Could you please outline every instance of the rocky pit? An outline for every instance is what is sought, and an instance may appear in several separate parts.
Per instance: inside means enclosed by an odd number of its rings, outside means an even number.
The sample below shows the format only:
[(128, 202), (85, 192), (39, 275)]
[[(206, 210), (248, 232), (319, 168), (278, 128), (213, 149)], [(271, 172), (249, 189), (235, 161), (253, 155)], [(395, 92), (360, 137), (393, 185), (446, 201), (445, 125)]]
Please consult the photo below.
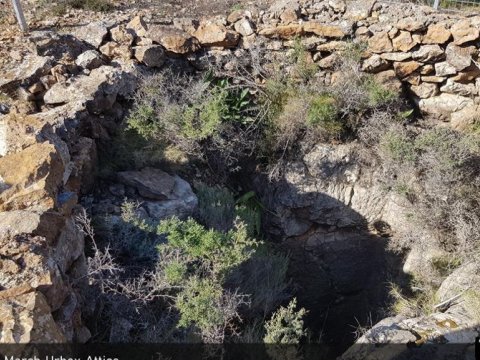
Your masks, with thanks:
[[(23, 57), (23, 64), (0, 78), (0, 90), (17, 102), (0, 108), (0, 200), (0, 343), (88, 342), (92, 335), (82, 318), (84, 277), (87, 270), (84, 237), (75, 225), (75, 216), (80, 211), (79, 202), (94, 212), (118, 216), (124, 198), (142, 201), (142, 211), (156, 219), (172, 216), (186, 217), (194, 213), (198, 201), (187, 178), (153, 168), (118, 172), (115, 182), (96, 181), (95, 174), (101, 171), (98, 152), (108, 145), (112, 131), (123, 122), (141, 71), (172, 66), (200, 72), (210, 60), (228, 69), (233, 58), (241, 62), (252, 48), (260, 47), (267, 61), (283, 60), (294, 39), (299, 37), (320, 68), (318, 76), (327, 84), (335, 80), (334, 59), (350, 40), (363, 40), (369, 44), (361, 68), (390, 88), (405, 92), (421, 111), (458, 129), (467, 126), (477, 114), (479, 69), (472, 60), (478, 53), (479, 19), (438, 13), (426, 8), (409, 5), (397, 6), (362, 0), (345, 3), (341, 0), (328, 2), (306, 1), (279, 1), (266, 12), (238, 10), (226, 17), (207, 20), (177, 19), (167, 25), (149, 24), (140, 15), (119, 23), (108, 21), (93, 22), (68, 34), (60, 34), (53, 31), (35, 31), (27, 36), (35, 50)], [(406, 272), (422, 267), (422, 256), (405, 260), (387, 250), (388, 235), (407, 227), (406, 214), (412, 210), (404, 198), (384, 189), (382, 168), (357, 162), (355, 144), (319, 144), (300, 160), (288, 164), (286, 172), (281, 180), (269, 183), (260, 173), (246, 173), (248, 190), (254, 190), (270, 212), (264, 214), (264, 226), (270, 240), (280, 243), (291, 255), (290, 275), (298, 286), (296, 290), (300, 304), (309, 310), (308, 323), (338, 355), (354, 342), (352, 325), (374, 323), (385, 317), (381, 312), (388, 303), (387, 281), (402, 282)], [(419, 338), (434, 341), (439, 338), (468, 344), (475, 336), (477, 324), (457, 304), (445, 311), (413, 319), (387, 318), (360, 339), (359, 343), (415, 342)], [(439, 290), (442, 301), (452, 297), (460, 284), (448, 278)], [(347, 352), (345, 357), (353, 359), (379, 350), (373, 346), (364, 348), (364, 355)], [(445, 320), (455, 321), (455, 331), (443, 325)], [(471, 270), (460, 268), (457, 272), (471, 274)], [(419, 249), (412, 248), (409, 254), (418, 254)]]

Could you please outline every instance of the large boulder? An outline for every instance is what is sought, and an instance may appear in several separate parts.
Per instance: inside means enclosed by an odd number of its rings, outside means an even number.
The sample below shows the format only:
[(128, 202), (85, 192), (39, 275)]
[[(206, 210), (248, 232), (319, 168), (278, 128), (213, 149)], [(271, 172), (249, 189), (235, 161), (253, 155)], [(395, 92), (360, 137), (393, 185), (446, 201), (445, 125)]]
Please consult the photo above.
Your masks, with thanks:
[(184, 180), (177, 176), (172, 176), (162, 170), (153, 168), (145, 168), (139, 171), (126, 171), (118, 173), (118, 178), (120, 182), (128, 186), (135, 188), (143, 199), (143, 205), (147, 211), (149, 216), (156, 219), (162, 219), (174, 216), (185, 218), (191, 215), (197, 206), (198, 201), (189, 184)]
[(48, 74), (52, 67), (52, 59), (48, 57), (33, 55), (28, 55), (19, 67), (14, 70), (2, 75), (0, 78), (0, 91), (6, 93), (13, 94), (19, 85), (27, 86), (32, 84), (39, 80), (41, 76)]

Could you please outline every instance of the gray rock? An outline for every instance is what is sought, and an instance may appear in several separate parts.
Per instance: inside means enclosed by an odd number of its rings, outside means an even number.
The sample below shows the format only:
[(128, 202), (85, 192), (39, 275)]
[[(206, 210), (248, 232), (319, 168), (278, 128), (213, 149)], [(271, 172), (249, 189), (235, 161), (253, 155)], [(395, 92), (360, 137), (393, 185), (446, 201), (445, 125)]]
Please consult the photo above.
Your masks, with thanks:
[(469, 96), (476, 95), (478, 92), (476, 86), (473, 84), (464, 84), (456, 82), (451, 79), (448, 79), (445, 85), (443, 85), (440, 89), (441, 92), (460, 95), (463, 96)]
[(434, 64), (435, 68), (435, 72), (436, 76), (442, 76), (453, 75), (457, 73), (457, 71), (455, 67), (451, 65), (447, 62), (439, 62), (441, 63), (436, 63)]
[(149, 67), (161, 67), (165, 63), (166, 59), (166, 55), (164, 50), (162, 46), (158, 45), (150, 45), (146, 46), (139, 46), (134, 48), (134, 55), (136, 59), (144, 64)]
[(119, 181), (128, 186), (131, 186), (136, 188), (141, 196), (148, 199), (169, 200), (173, 199), (176, 181), (174, 177), (159, 169), (151, 168), (145, 168), (139, 171), (126, 171), (118, 173), (118, 177)]
[(458, 72), (470, 66), (472, 58), (472, 56), (476, 51), (474, 47), (469, 47), (463, 48), (453, 43), (448, 44), (445, 52), (446, 54), (446, 59), (447, 63), (454, 67)]
[(82, 68), (90, 70), (97, 68), (103, 65), (103, 62), (100, 53), (94, 50), (89, 50), (79, 55), (75, 61), (76, 65)]
[(424, 45), (419, 48), (419, 50), (413, 52), (411, 57), (415, 60), (422, 62), (432, 62), (440, 60), (445, 57), (443, 49), (438, 45)]
[(24, 86), (28, 86), (38, 81), (40, 77), (45, 75), (52, 69), (52, 60), (50, 57), (46, 57), (34, 55), (28, 55), (22, 63), (17, 69), (7, 73), (0, 77), (0, 91), (7, 93), (11, 93), (21, 85)]
[(106, 25), (102, 20), (97, 22), (90, 23), (75, 30), (74, 35), (78, 38), (90, 44), (96, 48), (99, 48), (103, 41), (106, 37), (108, 33), (108, 29)]

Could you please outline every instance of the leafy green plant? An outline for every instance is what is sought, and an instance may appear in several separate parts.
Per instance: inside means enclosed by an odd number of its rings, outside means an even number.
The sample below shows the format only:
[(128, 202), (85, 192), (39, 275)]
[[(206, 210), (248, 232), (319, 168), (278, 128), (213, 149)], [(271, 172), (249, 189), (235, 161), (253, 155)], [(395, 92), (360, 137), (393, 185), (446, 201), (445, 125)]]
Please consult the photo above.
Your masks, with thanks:
[(322, 94), (315, 97), (311, 100), (309, 109), (307, 115), (307, 124), (319, 128), (328, 134), (334, 136), (340, 135), (344, 128), (343, 123), (339, 119), (338, 107), (337, 106), (336, 101), (330, 94)]
[(307, 311), (303, 308), (296, 310), (297, 304), (295, 297), (288, 305), (287, 307), (280, 307), (265, 324), (266, 334), (263, 341), (268, 344), (299, 344), (300, 340), (306, 335), (303, 318)]

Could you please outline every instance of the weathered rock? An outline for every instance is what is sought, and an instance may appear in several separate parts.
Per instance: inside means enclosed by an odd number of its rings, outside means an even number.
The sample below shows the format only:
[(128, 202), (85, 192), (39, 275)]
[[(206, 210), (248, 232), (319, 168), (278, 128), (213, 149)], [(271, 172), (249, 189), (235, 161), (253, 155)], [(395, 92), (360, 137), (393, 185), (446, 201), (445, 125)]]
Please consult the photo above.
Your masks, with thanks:
[(356, 0), (354, 1), (349, 1), (347, 4), (346, 11), (344, 15), (345, 19), (353, 20), (355, 21), (367, 19), (371, 15), (373, 7), (377, 0), (370, 0), (366, 1), (360, 0)]
[(162, 46), (158, 45), (152, 45), (148, 46), (139, 46), (134, 48), (134, 55), (136, 59), (144, 64), (149, 67), (161, 67), (165, 63), (166, 59), (166, 55), (164, 50)]
[(390, 64), (386, 61), (382, 59), (379, 55), (375, 54), (363, 62), (362, 65), (361, 69), (366, 72), (375, 73), (385, 70), (387, 70), (390, 66)]
[(120, 44), (124, 44), (128, 46), (132, 45), (135, 39), (136, 34), (133, 29), (128, 29), (123, 25), (118, 25), (110, 30), (110, 35), (111, 33), (112, 40)]
[(474, 27), (469, 19), (466, 19), (455, 22), (451, 28), (451, 32), (453, 36), (455, 45), (461, 45), (465, 43), (473, 41), (478, 39), (480, 35), (478, 28)]
[(280, 19), (283, 24), (287, 24), (296, 22), (299, 18), (299, 12), (293, 9), (286, 9), (285, 12), (284, 10), (280, 16)]
[(422, 43), (427, 44), (444, 44), (449, 40), (451, 36), (451, 32), (446, 28), (444, 24), (433, 24), (428, 27), (428, 29), (426, 35), (422, 38)]
[(329, 55), (328, 56), (321, 59), (317, 63), (320, 68), (328, 69), (332, 69), (337, 63), (339, 59), (339, 57), (336, 53)]
[(0, 185), (0, 211), (25, 209), (26, 207), (47, 210), (54, 208), (56, 203), (56, 196), (59, 186), (62, 182), (64, 173), (64, 167), (60, 157), (54, 145), (47, 143), (41, 143), (33, 145), (18, 153), (6, 156), (0, 159), (0, 176), (1, 180)]
[(441, 87), (440, 90), (441, 91), (445, 93), (456, 94), (464, 96), (470, 96), (475, 95), (478, 93), (476, 88), (474, 84), (464, 84), (456, 82), (452, 79), (448, 79), (446, 84)]
[(346, 10), (346, 6), (347, 8), (346, 2), (342, 0), (329, 0), (328, 3), (329, 6), (336, 12), (344, 13)]
[(414, 94), (420, 98), (426, 98), (434, 96), (438, 94), (438, 88), (436, 84), (432, 83), (422, 83), (418, 85), (417, 86), (413, 85), (409, 88)]
[(91, 70), (99, 67), (102, 66), (103, 62), (100, 53), (94, 50), (89, 50), (78, 56), (78, 57), (75, 61), (76, 65), (85, 69), (87, 69)]
[(126, 30), (131, 30), (135, 33), (137, 37), (145, 37), (147, 34), (147, 26), (145, 22), (141, 16), (135, 16), (126, 26)]
[(407, 62), (395, 62), (394, 65), (395, 73), (401, 78), (403, 78), (411, 74), (420, 67), (420, 63), (419, 63), (415, 61), (409, 61)]
[(438, 96), (426, 99), (422, 99), (419, 103), (419, 107), (421, 111), (428, 114), (437, 115), (441, 117), (448, 117), (451, 113), (459, 111), (468, 106), (472, 106), (474, 104), (472, 99), (452, 94), (443, 93)]
[(381, 32), (374, 35), (369, 39), (368, 44), (369, 50), (375, 53), (379, 53), (390, 52), (394, 50), (392, 43), (389, 37), (387, 32)]
[(451, 126), (455, 129), (461, 131), (470, 130), (473, 125), (477, 122), (480, 117), (480, 110), (479, 105), (471, 105), (473, 106), (468, 106), (457, 112), (451, 113)]
[(417, 42), (413, 40), (411, 35), (410, 32), (406, 31), (400, 31), (400, 34), (392, 40), (392, 43), (394, 50), (403, 52), (407, 52), (417, 45)]
[(105, 23), (101, 21), (97, 22), (93, 22), (86, 25), (80, 27), (75, 30), (74, 35), (78, 38), (92, 45), (96, 48), (100, 47), (101, 44), (108, 34), (108, 29)]
[(92, 70), (89, 76), (81, 75), (64, 84), (58, 83), (51, 87), (44, 96), (44, 100), (46, 104), (59, 104), (73, 102), (81, 99), (86, 102), (87, 109), (93, 113), (100, 113), (110, 109), (119, 94), (125, 96), (132, 93), (136, 86), (136, 82), (132, 75), (115, 68), (108, 66), (104, 66)]
[(138, 190), (141, 196), (151, 199), (164, 200), (170, 199), (172, 193), (173, 193), (175, 185), (175, 178), (160, 169), (149, 168), (145, 168), (140, 171), (127, 171), (118, 173), (119, 180), (126, 185), (134, 187)]
[(190, 34), (192, 34), (198, 29), (199, 23), (198, 21), (192, 18), (179, 18), (177, 17), (173, 19), (173, 23), (174, 27), (175, 27)]
[(166, 26), (162, 25), (155, 25), (150, 27), (147, 33), (147, 37), (157, 43), (161, 45), (167, 50), (174, 53), (179, 54), (185, 54), (197, 51), (201, 47), (199, 42), (196, 38), (181, 30)]
[(313, 33), (319, 36), (330, 38), (342, 38), (349, 33), (346, 33), (342, 27), (335, 25), (328, 25), (313, 21), (308, 21), (303, 24), (303, 28), (306, 33)]
[(480, 76), (480, 70), (477, 66), (476, 64), (471, 65), (460, 72), (455, 76), (451, 78), (454, 81), (461, 83), (467, 83), (472, 81)]
[(476, 49), (472, 46), (473, 47), (462, 47), (458, 46), (453, 43), (449, 43), (447, 47), (445, 52), (446, 56), (446, 60), (448, 64), (452, 65), (458, 72), (468, 67), (471, 63), (472, 55), (476, 53)]
[(440, 83), (444, 82), (446, 78), (441, 76), (422, 76), (421, 79), (421, 81), (429, 83)]
[(398, 62), (404, 61), (410, 59), (412, 56), (413, 55), (409, 52), (397, 52), (395, 53), (381, 53), (380, 56), (382, 59), (391, 61)]
[(398, 29), (407, 31), (412, 32), (423, 30), (426, 28), (425, 22), (426, 18), (420, 18), (406, 17), (400, 19), (395, 26)]
[(252, 23), (248, 19), (244, 18), (236, 22), (234, 25), (235, 30), (244, 37), (247, 36), (254, 34), (255, 31)]
[(50, 71), (52, 67), (52, 58), (33, 55), (27, 56), (18, 69), (5, 74), (0, 77), (0, 91), (11, 94), (13, 94), (19, 85), (27, 86), (36, 82)]
[(380, 72), (374, 75), (374, 77), (375, 81), (382, 85), (386, 88), (392, 91), (398, 92), (401, 91), (402, 87), (402, 83), (401, 82), (397, 77), (394, 71), (395, 70), (389, 70), (381, 72)]
[(0, 343), (33, 343), (65, 343), (66, 339), (55, 322), (51, 314), (51, 310), (44, 296), (39, 291), (30, 292), (6, 299), (0, 300)]
[(211, 47), (218, 47), (229, 48), (234, 47), (238, 44), (239, 38), (239, 34), (234, 31), (228, 30), (224, 25), (213, 22), (206, 21), (201, 23), (197, 30), (195, 31), (194, 35), (198, 40), (202, 46)]
[(414, 60), (426, 63), (427, 62), (433, 62), (441, 60), (445, 57), (443, 49), (438, 45), (423, 45), (416, 51), (412, 52), (412, 57)]
[(103, 45), (99, 48), (100, 52), (104, 55), (111, 58), (120, 58), (124, 60), (128, 60), (131, 59), (132, 55), (132, 51), (130, 47), (130, 46), (123, 44), (117, 44), (119, 43), (113, 41), (109, 41)]
[(259, 35), (271, 38), (290, 39), (303, 35), (304, 31), (303, 26), (299, 24), (292, 24), (288, 25), (264, 28), (259, 31)]
[(447, 62), (439, 62), (441, 63), (436, 63), (434, 64), (435, 68), (435, 74), (438, 76), (445, 76), (452, 75), (456, 74), (457, 71), (455, 67), (451, 65)]

